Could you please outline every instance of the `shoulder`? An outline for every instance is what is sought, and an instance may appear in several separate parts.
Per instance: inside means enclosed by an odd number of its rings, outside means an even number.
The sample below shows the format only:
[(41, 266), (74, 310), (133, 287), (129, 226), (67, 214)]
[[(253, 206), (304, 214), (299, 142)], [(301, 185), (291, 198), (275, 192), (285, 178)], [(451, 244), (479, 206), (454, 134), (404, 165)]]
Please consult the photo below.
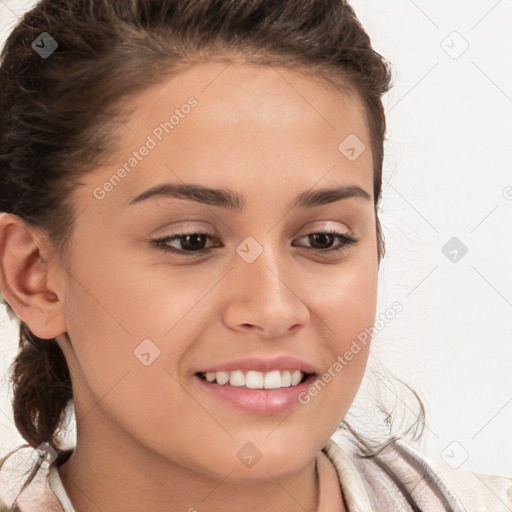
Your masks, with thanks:
[(29, 461), (25, 458), (17, 458), (18, 464), (11, 464), (0, 471), (0, 512), (62, 512), (62, 508), (59, 501), (49, 485), (49, 467), (42, 464), (33, 479), (22, 492), (21, 490), (30, 473), (27, 465)]
[(481, 511), (512, 512), (512, 478), (494, 475), (482, 474), (460, 469), (454, 469), (447, 464), (440, 460), (435, 460), (423, 455), (423, 456), (434, 469), (438, 471), (453, 490), (459, 497), (461, 501), (468, 511)]
[(351, 480), (358, 480), (357, 496), (352, 497), (355, 503), (365, 494), (364, 499), (368, 499), (375, 511), (396, 510), (450, 511), (457, 512), (512, 512), (512, 479), (499, 476), (481, 474), (459, 469), (454, 469), (441, 461), (437, 461), (423, 454), (420, 450), (401, 440), (393, 442), (377, 456), (373, 458), (363, 458), (358, 455), (353, 445), (347, 440), (331, 439), (323, 449), (336, 467), (344, 493), (343, 479), (347, 482), (347, 474)]

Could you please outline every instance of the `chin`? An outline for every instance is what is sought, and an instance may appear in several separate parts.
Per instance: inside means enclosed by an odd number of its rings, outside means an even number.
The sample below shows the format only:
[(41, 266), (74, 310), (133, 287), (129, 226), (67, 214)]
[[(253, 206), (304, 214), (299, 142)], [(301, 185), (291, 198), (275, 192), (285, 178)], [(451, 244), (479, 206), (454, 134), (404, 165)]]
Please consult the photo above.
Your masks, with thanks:
[[(268, 480), (271, 476), (280, 479), (290, 476), (304, 468), (316, 455), (316, 451), (313, 448), (309, 456), (309, 450), (305, 450), (303, 445), (301, 450), (297, 450), (297, 443), (291, 436), (288, 442), (274, 445), (265, 440), (257, 441), (253, 444), (249, 442), (235, 452), (235, 457), (225, 461), (225, 466), (228, 471), (232, 471), (230, 478), (237, 479), (264, 480)], [(262, 449), (257, 449), (254, 445), (259, 446)]]

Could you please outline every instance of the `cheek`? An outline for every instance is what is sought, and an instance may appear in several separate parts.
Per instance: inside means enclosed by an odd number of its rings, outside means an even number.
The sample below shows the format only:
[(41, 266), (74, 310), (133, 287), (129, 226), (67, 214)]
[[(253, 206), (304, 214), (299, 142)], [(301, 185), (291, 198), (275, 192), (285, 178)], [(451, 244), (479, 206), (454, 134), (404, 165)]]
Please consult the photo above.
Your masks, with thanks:
[(93, 295), (89, 290), (93, 289), (89, 282), (75, 286), (66, 297), (65, 303), (68, 335), (72, 345), (72, 355), (68, 357), (74, 385), (80, 390), (88, 390), (93, 396), (85, 399), (98, 400), (133, 366), (133, 339), (123, 322), (116, 317), (116, 311), (112, 308), (107, 309), (107, 302), (103, 296), (98, 294)]
[(334, 417), (333, 428), (339, 423), (353, 401), (365, 372), (371, 341), (371, 328), (375, 322), (377, 295), (377, 269), (371, 265), (365, 265), (362, 260), (350, 262), (341, 267), (327, 279), (317, 281), (318, 286), (312, 287), (310, 295), (311, 305), (314, 311), (318, 327), (323, 333), (321, 340), (323, 347), (330, 356), (322, 375), (304, 398), (304, 402), (322, 401), (322, 411), (327, 411), (325, 421), (333, 421), (333, 411), (340, 411), (339, 415)]
[[(69, 316), (70, 320), (68, 333), (74, 348), (71, 366), (77, 419), (81, 421), (83, 431), (97, 432), (106, 421), (114, 433), (117, 427), (122, 433), (126, 432), (156, 452), (185, 466), (190, 463), (190, 458), (198, 439), (212, 445), (229, 441), (224, 430), (213, 420), (211, 415), (190, 395), (185, 392), (177, 369), (178, 363), (185, 349), (185, 342), (171, 336), (173, 331), (166, 337), (153, 336), (153, 340), (159, 345), (160, 355), (154, 359), (154, 349), (150, 344), (143, 350), (136, 350), (141, 342), (141, 335), (127, 334), (110, 315), (85, 293), (74, 290), (76, 302)], [(147, 330), (139, 326), (140, 332), (151, 332), (152, 326), (151, 321), (154, 311), (145, 309), (143, 303), (136, 303), (137, 320), (143, 323), (148, 320)], [(164, 327), (168, 329), (174, 324), (169, 317), (170, 306), (167, 299)], [(212, 463), (209, 453), (206, 449), (201, 465), (207, 467)], [(150, 352), (150, 364), (144, 365), (144, 352)], [(236, 451), (234, 447), (230, 463), (235, 459)], [(176, 322), (184, 313), (176, 315)], [(161, 324), (157, 330), (153, 324), (153, 330), (161, 331)], [(179, 332), (180, 323), (175, 329)]]
[(378, 269), (376, 265), (368, 264), (363, 260), (354, 257), (353, 261), (348, 259), (341, 265), (328, 274), (312, 279), (306, 296), (310, 297), (310, 308), (314, 308), (314, 311), (321, 321), (320, 325), (330, 346), (338, 351), (343, 350), (347, 343), (366, 329), (373, 325), (376, 313)]
[[(171, 338), (151, 334), (162, 330), (151, 323), (153, 311), (146, 312), (143, 304), (135, 300), (137, 316), (132, 318), (140, 323), (137, 331), (127, 333), (112, 316), (124, 306), (118, 304), (119, 310), (107, 312), (99, 305), (102, 297), (93, 298), (80, 287), (73, 289), (73, 304), (68, 303), (68, 334), (74, 350), (68, 359), (73, 382), (76, 417), (91, 426), (92, 431), (106, 418), (155, 449), (168, 445), (170, 439), (181, 439), (180, 427), (182, 423), (194, 425), (194, 418), (200, 417), (201, 411), (183, 392), (176, 369), (176, 362), (181, 357), (180, 346), (172, 346), (172, 361), (166, 355), (164, 343), (170, 344)], [(174, 420), (177, 416), (183, 419), (180, 423)], [(122, 296), (123, 289), (117, 289)], [(164, 326), (169, 329), (169, 321)], [(126, 300), (127, 305), (132, 301)]]

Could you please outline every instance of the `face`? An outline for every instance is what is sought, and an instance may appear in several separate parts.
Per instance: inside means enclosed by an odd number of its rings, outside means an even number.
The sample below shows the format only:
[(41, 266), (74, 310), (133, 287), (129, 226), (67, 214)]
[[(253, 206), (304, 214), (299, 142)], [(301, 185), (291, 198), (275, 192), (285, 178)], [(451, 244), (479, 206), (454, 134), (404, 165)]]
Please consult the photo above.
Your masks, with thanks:
[[(374, 324), (378, 269), (370, 143), (359, 98), (294, 72), (252, 64), (199, 63), (129, 100), (135, 109), (123, 129), (121, 144), (107, 166), (83, 177), (73, 196), (74, 208), (78, 215), (72, 237), (70, 265), (61, 269), (65, 286), (62, 294), (68, 337), (58, 337), (72, 373), (79, 441), (85, 432), (107, 447), (123, 436), (123, 449), (149, 453), (194, 472), (245, 479), (292, 474), (311, 460), (331, 436), (349, 408), (362, 380), (370, 344), (366, 344), (349, 360), (345, 356), (360, 333)], [(349, 136), (356, 136), (367, 148), (357, 156), (338, 147)], [(365, 194), (315, 196), (316, 191), (358, 186)], [(290, 386), (288, 371), (301, 370), (306, 383)], [(184, 188), (177, 194), (170, 187), (184, 184), (224, 191), (217, 192)], [(237, 386), (236, 377), (248, 373), (246, 385)], [(224, 370), (234, 381), (221, 385)], [(270, 386), (285, 386), (280, 389), (260, 389), (262, 381)], [(158, 194), (144, 193), (164, 185)], [(316, 392), (307, 392), (316, 381)]]

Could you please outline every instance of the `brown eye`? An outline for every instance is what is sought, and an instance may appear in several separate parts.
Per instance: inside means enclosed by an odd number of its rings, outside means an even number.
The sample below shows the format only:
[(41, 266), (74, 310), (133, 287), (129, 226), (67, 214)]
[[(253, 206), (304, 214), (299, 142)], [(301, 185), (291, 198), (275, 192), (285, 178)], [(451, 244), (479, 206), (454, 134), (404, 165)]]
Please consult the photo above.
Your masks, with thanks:
[[(214, 247), (221, 246), (218, 242), (211, 247), (205, 249), (205, 245), (209, 240), (213, 239), (213, 235), (206, 233), (183, 233), (152, 240), (151, 245), (166, 252), (187, 256), (191, 256), (203, 254), (208, 252)], [(300, 238), (307, 238), (311, 245), (310, 249), (323, 254), (341, 252), (356, 244), (357, 240), (348, 233), (340, 233), (333, 231), (311, 233)], [(337, 239), (342, 242), (332, 248), (332, 246)], [(171, 245), (172, 242), (177, 242), (181, 247)], [(295, 240), (292, 245), (297, 246)]]
[[(152, 240), (151, 245), (171, 253), (187, 255), (195, 255), (208, 252), (210, 249), (204, 247), (206, 242), (214, 237), (207, 233), (191, 233), (193, 234), (182, 233), (159, 239)], [(171, 246), (170, 243), (176, 241), (182, 246), (177, 248), (175, 246)]]
[[(338, 251), (346, 250), (351, 246), (356, 244), (357, 240), (352, 237), (350, 233), (341, 233), (334, 231), (329, 231), (325, 232), (321, 232), (308, 234), (300, 238), (307, 238), (312, 245), (312, 249), (322, 253), (334, 253)], [(341, 240), (341, 243), (334, 247), (332, 245), (335, 239)]]

